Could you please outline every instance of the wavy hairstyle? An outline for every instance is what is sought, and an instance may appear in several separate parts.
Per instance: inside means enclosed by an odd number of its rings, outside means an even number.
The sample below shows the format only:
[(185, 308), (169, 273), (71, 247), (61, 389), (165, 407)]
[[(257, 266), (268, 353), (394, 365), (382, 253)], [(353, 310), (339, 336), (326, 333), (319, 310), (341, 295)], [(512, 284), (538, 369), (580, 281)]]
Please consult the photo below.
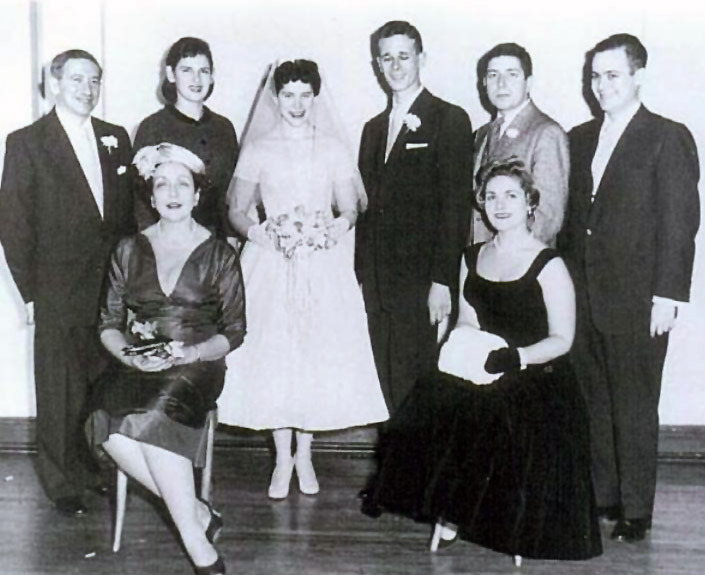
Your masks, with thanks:
[(518, 181), (525, 194), (525, 196), (532, 215), (540, 201), (540, 191), (536, 188), (533, 178), (523, 161), (514, 156), (508, 158), (492, 162), (483, 168), (479, 174), (480, 182), (476, 195), (476, 201), (479, 207), (484, 211), (487, 184), (494, 178), (500, 176), (512, 177)]

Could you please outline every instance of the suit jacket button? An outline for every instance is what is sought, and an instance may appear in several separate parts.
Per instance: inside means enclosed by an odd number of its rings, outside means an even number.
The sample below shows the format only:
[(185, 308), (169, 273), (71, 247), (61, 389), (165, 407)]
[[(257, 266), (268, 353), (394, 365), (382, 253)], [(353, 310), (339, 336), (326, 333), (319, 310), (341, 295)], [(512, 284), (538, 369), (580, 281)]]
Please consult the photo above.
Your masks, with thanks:
[(591, 229), (587, 229), (586, 232), (588, 236), (592, 235), (592, 231)]

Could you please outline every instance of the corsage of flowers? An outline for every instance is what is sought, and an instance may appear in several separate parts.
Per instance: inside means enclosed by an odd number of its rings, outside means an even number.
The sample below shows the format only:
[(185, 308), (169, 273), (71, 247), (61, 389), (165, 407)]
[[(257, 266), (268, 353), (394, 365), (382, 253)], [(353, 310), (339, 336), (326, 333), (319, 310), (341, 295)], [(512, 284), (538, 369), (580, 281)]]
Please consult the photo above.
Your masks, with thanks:
[(113, 135), (107, 135), (109, 136), (104, 136), (100, 138), (102, 145), (107, 148), (109, 155), (113, 148), (118, 149), (118, 142), (117, 138)]
[(163, 359), (184, 357), (183, 346), (183, 342), (175, 341), (160, 335), (155, 322), (147, 321), (143, 323), (135, 320), (131, 324), (130, 331), (136, 339), (135, 343), (127, 346), (121, 351), (127, 356), (158, 357)]
[(202, 160), (195, 154), (186, 148), (173, 144), (165, 142), (155, 146), (146, 146), (142, 148), (136, 153), (132, 163), (135, 165), (141, 177), (146, 180), (150, 179), (153, 175), (158, 165), (167, 162), (175, 162), (183, 164), (194, 174), (205, 174), (205, 166)]
[(409, 131), (414, 132), (421, 126), (421, 121), (419, 117), (414, 114), (408, 113), (403, 117), (403, 125), (405, 125)]
[(329, 218), (326, 218), (322, 211), (307, 212), (303, 206), (297, 206), (292, 212), (283, 214), (267, 222), (265, 229), (276, 250), (282, 253), (285, 258), (290, 260), (296, 257), (300, 257), (322, 249), (329, 249), (336, 244), (336, 240), (329, 236), (328, 230)]

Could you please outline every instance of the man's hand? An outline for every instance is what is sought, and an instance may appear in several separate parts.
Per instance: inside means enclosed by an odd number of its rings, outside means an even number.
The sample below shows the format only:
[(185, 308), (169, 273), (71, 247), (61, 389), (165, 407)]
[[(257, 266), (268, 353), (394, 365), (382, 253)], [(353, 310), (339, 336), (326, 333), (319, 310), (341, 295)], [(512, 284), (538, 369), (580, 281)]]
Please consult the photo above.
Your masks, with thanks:
[(25, 304), (26, 318), (26, 325), (34, 325), (34, 303), (32, 302), (28, 302)]
[(677, 307), (676, 305), (664, 302), (654, 302), (652, 306), (650, 326), (650, 333), (651, 337), (668, 333), (675, 325), (677, 313)]
[(444, 318), (450, 314), (451, 308), (451, 299), (449, 287), (444, 285), (433, 282), (428, 297), (428, 306), (431, 325), (435, 325), (441, 322)]

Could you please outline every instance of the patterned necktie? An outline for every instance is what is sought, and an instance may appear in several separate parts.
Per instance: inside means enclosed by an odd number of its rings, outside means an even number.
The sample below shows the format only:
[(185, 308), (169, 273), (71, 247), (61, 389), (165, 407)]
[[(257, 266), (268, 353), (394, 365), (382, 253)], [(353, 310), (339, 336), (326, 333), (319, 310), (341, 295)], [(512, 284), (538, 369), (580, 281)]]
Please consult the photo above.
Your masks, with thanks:
[(504, 120), (504, 116), (499, 116), (491, 123), (482, 158), (482, 164), (485, 165), (488, 161), (491, 155), (495, 150), (499, 142), (501, 129)]

